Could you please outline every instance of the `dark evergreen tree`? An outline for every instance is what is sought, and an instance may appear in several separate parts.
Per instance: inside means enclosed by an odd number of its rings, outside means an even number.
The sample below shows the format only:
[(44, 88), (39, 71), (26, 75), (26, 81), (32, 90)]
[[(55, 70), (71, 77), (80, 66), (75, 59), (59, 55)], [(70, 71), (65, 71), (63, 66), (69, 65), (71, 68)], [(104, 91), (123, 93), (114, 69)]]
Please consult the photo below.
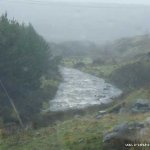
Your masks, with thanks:
[[(31, 24), (27, 26), (23, 24), (21, 26), (16, 20), (10, 20), (7, 18), (7, 14), (0, 16), (0, 79), (8, 91), (8, 92), (14, 101), (20, 113), (21, 117), (25, 120), (29, 120), (36, 114), (40, 111), (43, 101), (50, 99), (53, 97), (57, 89), (57, 84), (51, 84), (55, 82), (50, 82), (49, 86), (44, 86), (42, 82), (43, 80), (48, 82), (48, 80), (58, 82), (60, 78), (58, 70), (58, 59), (55, 59), (50, 52), (49, 44), (36, 32)], [(13, 115), (13, 110), (12, 110), (8, 100), (2, 89), (0, 89), (0, 115), (4, 121), (9, 121), (15, 118)], [(50, 91), (48, 92), (44, 91)]]

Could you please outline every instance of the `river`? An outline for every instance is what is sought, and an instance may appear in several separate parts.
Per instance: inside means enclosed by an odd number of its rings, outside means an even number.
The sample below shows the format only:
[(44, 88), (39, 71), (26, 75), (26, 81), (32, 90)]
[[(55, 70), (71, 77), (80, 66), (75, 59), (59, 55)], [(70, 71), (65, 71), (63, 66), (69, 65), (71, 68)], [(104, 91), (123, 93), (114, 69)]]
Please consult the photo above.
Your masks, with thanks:
[(105, 82), (105, 80), (86, 73), (84, 73), (76, 69), (70, 68), (61, 67), (60, 70), (64, 80), (63, 81), (60, 85), (54, 99), (50, 101), (50, 111), (63, 111), (71, 109), (80, 109), (91, 106), (96, 105), (98, 105), (109, 103), (111, 102), (113, 98), (118, 97), (122, 92), (121, 90), (110, 84)]

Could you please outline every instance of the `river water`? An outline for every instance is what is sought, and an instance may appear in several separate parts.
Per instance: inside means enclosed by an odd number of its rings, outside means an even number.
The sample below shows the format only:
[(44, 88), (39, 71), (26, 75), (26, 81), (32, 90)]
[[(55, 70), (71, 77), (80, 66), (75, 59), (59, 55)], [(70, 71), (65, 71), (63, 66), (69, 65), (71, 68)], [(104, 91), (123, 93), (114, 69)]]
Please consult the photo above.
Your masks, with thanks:
[(108, 103), (112, 101), (112, 98), (119, 96), (122, 92), (121, 90), (112, 85), (108, 83), (107, 83), (102, 79), (86, 73), (84, 73), (78, 70), (70, 68), (63, 68), (63, 66), (60, 70), (64, 80), (60, 85), (58, 90), (54, 99), (50, 101), (50, 111), (62, 111), (72, 109), (78, 109), (88, 107), (88, 106), (99, 105), (103, 103)]

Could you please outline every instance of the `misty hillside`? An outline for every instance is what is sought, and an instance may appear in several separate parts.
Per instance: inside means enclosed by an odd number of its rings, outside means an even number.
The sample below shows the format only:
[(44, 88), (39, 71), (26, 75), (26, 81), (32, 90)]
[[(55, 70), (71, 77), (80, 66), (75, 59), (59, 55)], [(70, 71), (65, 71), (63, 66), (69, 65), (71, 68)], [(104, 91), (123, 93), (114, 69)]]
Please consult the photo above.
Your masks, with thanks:
[(103, 52), (108, 58), (112, 58), (112, 57), (117, 60), (122, 61), (129, 61), (133, 60), (134, 61), (140, 59), (140, 58), (146, 56), (144, 55), (149, 55), (150, 49), (150, 37), (147, 33), (147, 35), (136, 36), (129, 38), (122, 38), (113, 42), (110, 43), (101, 48)]
[(99, 46), (92, 42), (88, 41), (67, 41), (69, 42), (64, 42), (56, 44), (57, 43), (50, 43), (50, 46), (52, 51), (54, 55), (63, 56), (64, 58), (71, 57), (80, 57), (78, 58), (83, 57), (81, 58), (88, 56), (86, 57), (92, 56), (90, 57), (94, 56), (94, 55), (98, 50), (99, 52)]
[(112, 64), (112, 60), (117, 63), (118, 62), (123, 62), (136, 61), (144, 57), (146, 57), (146, 55), (149, 55), (150, 49), (150, 35), (148, 34), (144, 35), (141, 35), (129, 37), (126, 37), (115, 40), (112, 40), (112, 41), (102, 45), (93, 42), (87, 41), (71, 41), (59, 43), (50, 43), (50, 46), (53, 54), (57, 56), (61, 56), (64, 58), (81, 58), (83, 59), (87, 57), (88, 58), (90, 58), (94, 60), (104, 61), (104, 63), (111, 62)]
[[(105, 78), (119, 87), (124, 89), (128, 91), (135, 88), (139, 88), (150, 84), (150, 53), (150, 37), (147, 33), (147, 35), (136, 36), (123, 38), (113, 41), (110, 43), (104, 45), (97, 48), (92, 57), (89, 55), (84, 57), (90, 57), (91, 61), (92, 62), (87, 64), (87, 63), (81, 60), (76, 62), (71, 60), (69, 60), (73, 62), (72, 65), (76, 68), (80, 69), (83, 71), (96, 75), (96, 76)], [(66, 64), (69, 64), (67, 59)], [(75, 56), (74, 59), (76, 59)]]

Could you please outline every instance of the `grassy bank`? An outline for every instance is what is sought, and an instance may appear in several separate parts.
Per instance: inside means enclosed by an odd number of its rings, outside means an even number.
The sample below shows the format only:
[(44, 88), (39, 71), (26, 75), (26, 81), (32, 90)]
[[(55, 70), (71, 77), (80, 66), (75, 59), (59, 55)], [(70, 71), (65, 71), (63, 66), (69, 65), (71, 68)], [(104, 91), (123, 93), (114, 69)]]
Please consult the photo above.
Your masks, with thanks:
[(14, 135), (8, 136), (10, 137), (1, 138), (0, 149), (1, 150), (42, 150), (40, 149), (47, 150), (102, 150), (103, 146), (103, 135), (107, 130), (107, 132), (111, 130), (116, 124), (121, 123), (127, 121), (141, 121), (150, 115), (145, 113), (145, 114), (138, 115), (134, 115), (124, 114), (124, 118), (122, 118), (122, 115), (114, 114), (109, 114), (104, 117), (101, 119), (97, 119), (96, 120), (94, 116), (88, 116), (79, 118), (75, 118), (70, 120), (58, 123), (54, 126), (49, 127), (40, 129), (38, 130), (25, 131)]

